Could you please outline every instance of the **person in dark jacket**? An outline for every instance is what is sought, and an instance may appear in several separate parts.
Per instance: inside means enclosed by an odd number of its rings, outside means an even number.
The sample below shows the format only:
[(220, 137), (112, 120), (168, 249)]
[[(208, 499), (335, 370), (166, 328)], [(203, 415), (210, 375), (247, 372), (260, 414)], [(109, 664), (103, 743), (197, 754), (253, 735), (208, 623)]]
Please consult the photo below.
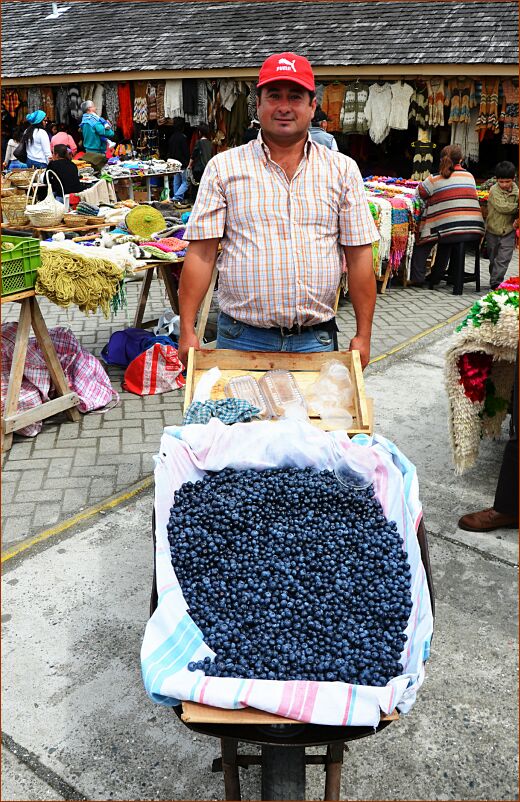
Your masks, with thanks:
[[(51, 185), (54, 194), (59, 200), (63, 200), (63, 192), (67, 195), (71, 193), (78, 193), (86, 189), (80, 182), (78, 169), (72, 161), (72, 155), (66, 145), (59, 144), (54, 147), (54, 154), (47, 168), (46, 175), (48, 171)], [(56, 174), (60, 180), (62, 187), (56, 178)]]
[(259, 120), (253, 119), (248, 129), (244, 133), (242, 138), (242, 142), (244, 145), (258, 137), (258, 133), (260, 129), (260, 125)]
[(174, 159), (180, 162), (183, 170), (173, 176), (172, 199), (175, 205), (184, 206), (184, 197), (188, 189), (188, 184), (186, 170), (190, 159), (188, 142), (184, 132), (184, 119), (180, 117), (175, 117), (173, 123), (173, 131), (168, 141), (168, 158)]
[(213, 147), (209, 137), (210, 132), (209, 127), (205, 124), (201, 124), (198, 128), (200, 136), (193, 149), (189, 166), (192, 170), (194, 180), (199, 184), (205, 169), (213, 154)]

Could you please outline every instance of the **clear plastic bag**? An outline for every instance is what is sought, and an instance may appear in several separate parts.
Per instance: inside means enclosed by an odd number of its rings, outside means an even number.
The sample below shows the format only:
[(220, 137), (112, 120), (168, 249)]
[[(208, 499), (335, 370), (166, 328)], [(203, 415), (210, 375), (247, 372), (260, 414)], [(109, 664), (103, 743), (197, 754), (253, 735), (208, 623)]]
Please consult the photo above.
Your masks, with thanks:
[(322, 366), (318, 379), (310, 388), (308, 394), (308, 400), (314, 411), (318, 413), (321, 419), (337, 428), (344, 428), (348, 429), (352, 426), (353, 420), (351, 412), (354, 392), (348, 368), (338, 360), (331, 359)]

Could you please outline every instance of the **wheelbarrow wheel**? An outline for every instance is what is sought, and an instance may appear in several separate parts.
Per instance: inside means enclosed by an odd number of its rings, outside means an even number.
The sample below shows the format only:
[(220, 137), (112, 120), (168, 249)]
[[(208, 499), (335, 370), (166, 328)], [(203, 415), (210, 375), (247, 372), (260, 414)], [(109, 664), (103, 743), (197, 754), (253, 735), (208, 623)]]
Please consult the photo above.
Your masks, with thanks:
[(294, 747), (273, 745), (262, 745), (262, 800), (305, 800), (305, 770), (306, 766), (305, 747), (301, 746)]

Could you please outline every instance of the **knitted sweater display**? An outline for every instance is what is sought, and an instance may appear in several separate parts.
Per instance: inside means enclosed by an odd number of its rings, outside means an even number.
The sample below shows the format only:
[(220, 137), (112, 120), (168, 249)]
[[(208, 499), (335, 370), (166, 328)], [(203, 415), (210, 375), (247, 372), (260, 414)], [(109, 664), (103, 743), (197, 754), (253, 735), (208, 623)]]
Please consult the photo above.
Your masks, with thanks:
[(471, 234), (484, 235), (484, 223), (477, 193), (474, 177), (460, 166), (456, 166), (450, 178), (444, 178), (439, 174), (428, 177), (418, 187), (418, 194), (424, 200), (426, 207), (419, 229), (419, 243), (437, 242), (437, 239), (446, 240), (463, 235)]
[(148, 121), (148, 106), (146, 94), (147, 86), (146, 82), (139, 82), (141, 81), (135, 83), (134, 92), (135, 98), (134, 96), (133, 121), (142, 125), (146, 125)]
[(519, 113), (519, 92), (518, 83), (516, 86), (511, 79), (503, 82), (502, 86), (503, 96), (503, 104), (500, 119), (504, 124), (502, 139), (502, 144), (510, 144), (519, 145), (518, 123)]
[(345, 95), (345, 85), (339, 82), (334, 82), (325, 87), (322, 102), (322, 109), (329, 119), (329, 125), (328, 127), (330, 131), (341, 131), (340, 117)]
[(41, 91), (39, 87), (35, 87), (31, 86), (33, 87), (29, 87), (27, 97), (27, 104), (28, 112), (31, 113), (36, 110), (41, 109), (42, 102)]
[(464, 78), (448, 80), (445, 96), (445, 105), (450, 107), (450, 113), (448, 122), (449, 126), (458, 123), (469, 123), (470, 119), (470, 110), (476, 107), (475, 81)]
[(168, 118), (181, 117), (184, 115), (182, 103), (182, 79), (175, 79), (173, 80), (166, 80), (164, 88), (164, 115)]
[(431, 127), (444, 126), (444, 102), (445, 98), (444, 79), (438, 79), (432, 79), (427, 82), (428, 94), (428, 120)]
[(499, 133), (498, 107), (499, 79), (489, 79), (482, 81), (481, 97), (476, 127), (479, 132), (480, 141), (482, 141), (487, 130), (491, 130), (493, 134)]
[(105, 85), (105, 110), (106, 118), (112, 122), (115, 126), (119, 116), (119, 104), (117, 84), (115, 83), (109, 83)]
[(412, 145), (414, 149), (412, 180), (421, 181), (428, 177), (431, 173), (433, 165), (433, 150), (435, 146), (431, 142), (415, 141)]
[(392, 102), (389, 124), (390, 128), (401, 130), (408, 130), (408, 119), (410, 100), (414, 90), (411, 85), (399, 81), (391, 84)]
[(425, 128), (428, 123), (428, 91), (426, 85), (422, 86), (416, 86), (411, 97), (410, 101), (409, 120), (421, 128)]
[(80, 121), (82, 117), (82, 112), (81, 107), (82, 99), (80, 94), (80, 90), (75, 86), (69, 86), (67, 92), (68, 96), (69, 112), (71, 117), (75, 120)]
[(345, 86), (345, 92), (343, 104), (340, 115), (340, 128), (345, 133), (352, 133), (365, 134), (368, 130), (368, 125), (364, 111), (368, 98), (368, 85), (356, 81)]
[(375, 83), (369, 87), (369, 94), (365, 110), (365, 114), (369, 128), (369, 135), (375, 144), (379, 144), (388, 136), (390, 129), (389, 124), (392, 106), (392, 90), (389, 82), (382, 85)]
[(148, 119), (152, 121), (157, 119), (157, 91), (156, 84), (152, 82), (148, 82), (146, 88), (146, 98), (148, 114)]
[(451, 129), (451, 144), (460, 146), (462, 151), (463, 157), (466, 161), (471, 161), (478, 164), (479, 158), (479, 137), (476, 125), (478, 114), (478, 109), (474, 108), (470, 111), (468, 123), (461, 122), (452, 124)]

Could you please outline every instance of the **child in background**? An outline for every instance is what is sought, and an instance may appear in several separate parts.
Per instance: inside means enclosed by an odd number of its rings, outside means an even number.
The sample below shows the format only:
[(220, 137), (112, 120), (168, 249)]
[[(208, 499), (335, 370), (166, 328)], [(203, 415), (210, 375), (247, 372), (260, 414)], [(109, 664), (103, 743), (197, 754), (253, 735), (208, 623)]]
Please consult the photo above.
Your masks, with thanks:
[(504, 279), (515, 247), (516, 231), (518, 227), (519, 205), (519, 190), (514, 180), (516, 171), (514, 164), (508, 161), (503, 161), (496, 165), (495, 173), (498, 182), (491, 187), (488, 200), (488, 213), (486, 221), (486, 242), (489, 260), (490, 286), (492, 290), (496, 289)]

